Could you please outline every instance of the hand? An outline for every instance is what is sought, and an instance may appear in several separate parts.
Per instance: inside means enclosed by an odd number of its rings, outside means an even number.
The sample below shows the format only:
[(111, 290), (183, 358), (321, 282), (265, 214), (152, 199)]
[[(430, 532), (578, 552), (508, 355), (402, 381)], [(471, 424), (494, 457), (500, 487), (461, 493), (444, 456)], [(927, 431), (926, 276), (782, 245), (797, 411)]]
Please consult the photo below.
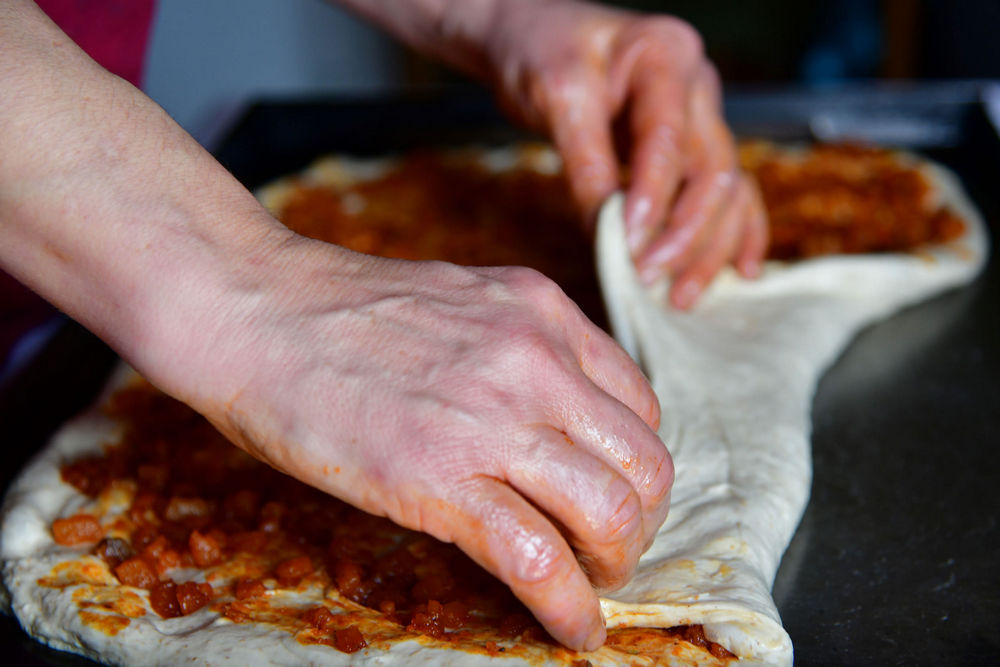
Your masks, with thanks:
[[(617, 588), (629, 579), (639, 557), (666, 516), (673, 473), (670, 457), (655, 432), (659, 417), (658, 401), (641, 373), (620, 347), (589, 321), (555, 284), (533, 270), (522, 268), (463, 268), (445, 263), (394, 261), (359, 255), (325, 244), (294, 237), (282, 245), (280, 270), (271, 273), (258, 261), (253, 269), (258, 288), (215, 299), (211, 320), (196, 326), (207, 337), (227, 341), (223, 352), (194, 349), (175, 354), (174, 373), (187, 376), (160, 379), (168, 385), (199, 386), (187, 380), (199, 378), (211, 394), (187, 397), (232, 440), (275, 467), (370, 512), (455, 544), (510, 586), (555, 638), (570, 647), (593, 649), (604, 643), (605, 630), (595, 589)], [(146, 362), (162, 369), (164, 359)]]
[(485, 35), (484, 47), (500, 100), (512, 114), (530, 126), (550, 134), (563, 158), (572, 191), (588, 220), (593, 220), (599, 206), (621, 183), (613, 128), (622, 130), (629, 171), (625, 212), (628, 240), (642, 278), (650, 283), (665, 273), (674, 278), (669, 297), (676, 307), (689, 308), (722, 266), (732, 262), (745, 277), (756, 276), (767, 244), (766, 216), (754, 183), (739, 170), (733, 139), (722, 117), (720, 87), (714, 68), (704, 57), (699, 36), (690, 26), (672, 17), (643, 15), (570, 1), (522, 2), (500, 0)]

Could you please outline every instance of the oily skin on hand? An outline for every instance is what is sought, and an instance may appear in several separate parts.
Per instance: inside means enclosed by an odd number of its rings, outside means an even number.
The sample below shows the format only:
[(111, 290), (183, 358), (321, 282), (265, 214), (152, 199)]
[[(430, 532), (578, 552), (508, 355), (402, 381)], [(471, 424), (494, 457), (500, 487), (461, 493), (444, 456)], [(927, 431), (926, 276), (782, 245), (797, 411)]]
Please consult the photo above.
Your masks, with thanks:
[(101, 337), (154, 384), (200, 411), (241, 447), (288, 473), (372, 512), (455, 543), (510, 586), (555, 638), (572, 648), (597, 648), (606, 636), (596, 591), (623, 584), (666, 514), (673, 471), (668, 452), (656, 435), (659, 404), (637, 366), (546, 277), (524, 268), (465, 268), (437, 262), (408, 262), (370, 257), (295, 235), (272, 218), (241, 185), (142, 93), (95, 65), (29, 1), (11, 0), (0, 7), (0, 145), (20, 148), (0, 152), (0, 264)]

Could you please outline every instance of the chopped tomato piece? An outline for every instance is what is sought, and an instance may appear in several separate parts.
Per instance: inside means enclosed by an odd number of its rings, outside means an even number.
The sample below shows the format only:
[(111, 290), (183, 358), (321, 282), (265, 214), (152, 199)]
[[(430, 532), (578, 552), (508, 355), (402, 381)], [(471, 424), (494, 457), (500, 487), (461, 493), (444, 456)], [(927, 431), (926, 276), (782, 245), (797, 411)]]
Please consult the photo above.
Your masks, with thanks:
[(336, 622), (336, 616), (324, 606), (319, 606), (307, 610), (302, 616), (302, 620), (320, 630), (329, 630)]
[(368, 645), (362, 633), (354, 624), (345, 628), (337, 629), (334, 636), (334, 646), (339, 650), (346, 653), (353, 653), (364, 648)]
[(267, 590), (263, 582), (258, 579), (251, 579), (245, 578), (238, 581), (235, 587), (235, 597), (240, 600), (263, 596)]
[(440, 617), (441, 623), (447, 628), (454, 629), (462, 627), (469, 622), (469, 611), (468, 606), (457, 600), (446, 603), (443, 607)]
[(143, 548), (142, 553), (143, 557), (149, 560), (154, 560), (161, 556), (170, 546), (169, 540), (163, 535), (158, 535)]
[(334, 566), (333, 578), (336, 586), (340, 593), (353, 601), (364, 604), (374, 588), (373, 583), (365, 579), (362, 567), (353, 561), (346, 559), (339, 559)]
[(217, 564), (224, 558), (223, 545), (220, 541), (219, 536), (214, 532), (206, 534), (196, 531), (192, 531), (189, 540), (189, 549), (195, 563), (198, 567), (205, 568)]
[(414, 632), (418, 632), (436, 638), (442, 638), (445, 634), (445, 630), (436, 615), (427, 611), (424, 605), (418, 605), (418, 611), (414, 612), (413, 616), (407, 630)]
[(114, 572), (118, 579), (125, 585), (139, 588), (150, 589), (158, 583), (158, 578), (152, 567), (146, 560), (141, 557), (135, 556), (124, 561), (114, 568)]
[(53, 522), (52, 529), (53, 536), (56, 543), (65, 546), (73, 546), (96, 543), (104, 537), (103, 530), (99, 522), (93, 515), (81, 514), (63, 519), (57, 519)]
[(180, 584), (176, 587), (176, 598), (182, 615), (188, 615), (200, 609), (210, 602), (214, 593), (211, 585), (204, 583), (199, 583), (191, 581)]
[[(129, 510), (129, 514), (133, 521), (142, 524), (156, 523), (164, 508), (165, 501), (163, 497), (153, 492), (147, 491), (141, 491), (134, 500)], [(151, 530), (156, 530), (148, 526), (142, 527)]]
[(279, 582), (283, 586), (294, 586), (298, 584), (301, 579), (313, 571), (313, 565), (311, 559), (307, 556), (301, 556), (282, 561), (275, 569), (275, 574)]
[(150, 605), (155, 612), (163, 618), (173, 618), (182, 615), (181, 608), (177, 596), (177, 586), (172, 580), (158, 583), (150, 589)]

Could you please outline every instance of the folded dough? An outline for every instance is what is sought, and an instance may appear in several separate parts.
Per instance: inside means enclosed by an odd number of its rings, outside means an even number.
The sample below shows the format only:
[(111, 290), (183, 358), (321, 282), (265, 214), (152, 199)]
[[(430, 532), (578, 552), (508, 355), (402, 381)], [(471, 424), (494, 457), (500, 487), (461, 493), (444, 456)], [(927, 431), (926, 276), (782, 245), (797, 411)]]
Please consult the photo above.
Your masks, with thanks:
[(600, 214), (597, 243), (599, 275), (616, 338), (645, 369), (661, 402), (662, 419), (659, 433), (673, 455), (676, 473), (670, 514), (630, 584), (601, 602), (610, 628), (625, 625), (651, 627), (702, 624), (708, 638), (728, 648), (747, 664), (792, 665), (792, 646), (770, 594), (777, 567), (805, 508), (811, 480), (810, 407), (819, 377), (861, 327), (939, 291), (970, 281), (985, 262), (987, 243), (983, 221), (950, 173), (936, 166), (922, 166), (942, 201), (952, 206), (968, 224), (960, 241), (913, 254), (830, 256), (793, 263), (768, 263), (758, 281), (743, 281), (728, 270), (715, 281), (691, 313), (665, 307), (666, 283), (645, 288), (636, 276), (624, 238), (623, 198), (619, 193), (608, 200)]

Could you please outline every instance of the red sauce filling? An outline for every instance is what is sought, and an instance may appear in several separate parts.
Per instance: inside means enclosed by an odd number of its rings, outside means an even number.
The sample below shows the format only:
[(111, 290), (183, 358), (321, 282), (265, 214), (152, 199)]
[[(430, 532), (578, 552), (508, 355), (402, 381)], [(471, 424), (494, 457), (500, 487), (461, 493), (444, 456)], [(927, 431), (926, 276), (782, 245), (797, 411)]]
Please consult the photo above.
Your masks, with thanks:
[[(393, 638), (421, 635), (444, 641), (475, 643), (483, 652), (497, 654), (512, 650), (497, 643), (510, 640), (556, 645), (508, 589), (454, 547), (368, 514), (279, 473), (235, 448), (195, 412), (143, 383), (116, 393), (105, 409), (125, 424), (123, 440), (103, 455), (72, 462), (62, 468), (63, 479), (87, 495), (98, 496), (112, 484), (131, 479), (138, 486), (124, 519), (115, 522), (116, 537), (93, 536), (93, 553), (103, 559), (122, 584), (147, 590), (152, 611), (165, 618), (187, 615), (210, 605), (233, 622), (290, 621), (310, 630), (298, 633), (300, 641), (325, 644), (345, 652), (354, 652), (372, 644), (356, 614), (332, 612), (323, 605), (304, 610), (273, 607), (268, 602), (276, 589), (313, 585), (338, 591), (344, 597), (377, 612)], [(646, 649), (658, 641), (683, 639), (716, 655), (726, 655), (725, 648), (703, 640), (700, 628), (665, 631), (642, 630)], [(210, 583), (172, 580), (171, 575), (179, 568), (201, 568), (207, 578), (227, 567), (226, 576)], [(637, 653), (636, 631), (611, 630), (608, 644), (629, 653)], [(84, 467), (116, 471), (103, 477), (103, 488), (78, 472)]]
[[(189, 614), (210, 605), (234, 622), (289, 618), (301, 625), (300, 641), (327, 644), (349, 654), (371, 644), (359, 619), (318, 606), (304, 611), (268, 607), (274, 587), (322, 586), (378, 613), (400, 636), (410, 633), (444, 640), (477, 638), (486, 654), (496, 655), (508, 650), (498, 643), (508, 638), (554, 643), (507, 588), (453, 547), (360, 511), (277, 472), (228, 444), (210, 424), (185, 406), (144, 385), (117, 393), (107, 410), (126, 425), (122, 443), (101, 454), (71, 462), (62, 468), (62, 479), (93, 498), (117, 480), (133, 480), (139, 489), (115, 537), (107, 536), (97, 517), (84, 514), (56, 520), (51, 528), (57, 543), (69, 546), (91, 545), (122, 584), (148, 590), (153, 611), (166, 618)], [(345, 193), (315, 187), (299, 190), (279, 216), (296, 231), (366, 252), (415, 259), (439, 259), (468, 264), (519, 264), (532, 266), (550, 275), (596, 319), (603, 320), (589, 240), (579, 224), (564, 178), (520, 170), (493, 174), (463, 161), (418, 154), (406, 159), (382, 179), (350, 188), (365, 203), (361, 208), (345, 205)], [(926, 206), (929, 186), (919, 173), (902, 167), (888, 152), (850, 147), (820, 147), (801, 162), (791, 162), (763, 148), (750, 146), (743, 149), (743, 164), (759, 181), (771, 220), (771, 258), (786, 259), (825, 253), (901, 250), (957, 238), (965, 227), (950, 211)], [(725, 661), (736, 656), (706, 638), (700, 625), (664, 629), (620, 629), (609, 631), (608, 645), (627, 653), (657, 652), (668, 641), (686, 641)], [(238, 563), (219, 584), (172, 581), (170, 574), (178, 568), (200, 568), (206, 573)]]

